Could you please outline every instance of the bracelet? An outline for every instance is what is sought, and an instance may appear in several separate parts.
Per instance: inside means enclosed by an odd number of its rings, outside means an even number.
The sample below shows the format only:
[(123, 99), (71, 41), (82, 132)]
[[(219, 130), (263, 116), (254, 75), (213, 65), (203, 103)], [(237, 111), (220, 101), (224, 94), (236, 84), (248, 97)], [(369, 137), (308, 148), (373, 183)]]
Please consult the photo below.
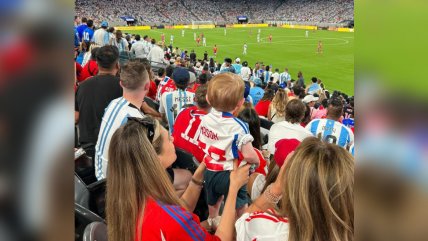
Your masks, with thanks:
[(199, 186), (204, 186), (202, 185), (206, 182), (204, 181), (198, 181), (192, 177), (191, 182)]
[(221, 219), (221, 216), (217, 216), (213, 218), (209, 217), (208, 216), (207, 222), (210, 227), (218, 227), (219, 224)]
[(267, 200), (273, 204), (277, 205), (280, 199), (281, 201), (282, 195), (276, 195), (271, 192), (272, 184), (270, 184), (266, 189), (264, 193), (263, 194), (266, 198)]

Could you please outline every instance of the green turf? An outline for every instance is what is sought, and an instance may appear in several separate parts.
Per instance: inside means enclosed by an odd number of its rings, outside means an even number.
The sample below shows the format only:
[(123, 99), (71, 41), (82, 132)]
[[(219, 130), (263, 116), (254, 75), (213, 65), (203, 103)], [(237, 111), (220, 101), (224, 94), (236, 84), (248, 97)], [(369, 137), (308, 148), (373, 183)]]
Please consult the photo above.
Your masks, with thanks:
[[(297, 79), (297, 72), (301, 70), (305, 79), (305, 83), (309, 85), (311, 77), (315, 76), (321, 79), (328, 90), (339, 90), (350, 95), (354, 95), (354, 33), (349, 33), (319, 30), (317, 31), (309, 31), (309, 38), (305, 37), (305, 30), (300, 30), (277, 28), (261, 28), (261, 43), (257, 43), (257, 28), (253, 28), (250, 36), (250, 28), (236, 29), (228, 28), (226, 37), (224, 34), (224, 28), (217, 28), (215, 29), (204, 29), (196, 30), (186, 29), (184, 38), (181, 35), (181, 30), (163, 29), (140, 31), (125, 31), (129, 33), (138, 33), (142, 35), (148, 35), (156, 40), (160, 40), (161, 33), (165, 33), (165, 40), (169, 45), (170, 35), (174, 34), (174, 46), (178, 46), (181, 50), (185, 49), (190, 50), (194, 49), (197, 54), (197, 58), (202, 58), (205, 50), (207, 50), (210, 57), (213, 56), (213, 47), (215, 43), (218, 48), (218, 53), (215, 60), (222, 63), (225, 57), (229, 57), (233, 59), (240, 56), (241, 62), (247, 60), (252, 68), (256, 61), (261, 61), (265, 64), (273, 66), (273, 69), (279, 68), (281, 73), (286, 66), (288, 68), (292, 78)], [(194, 32), (201, 33), (203, 32), (206, 37), (207, 47), (197, 47), (193, 35)], [(323, 54), (317, 54), (317, 44), (320, 39), (323, 42), (324, 50)], [(244, 42), (248, 44), (247, 56), (242, 55)], [(271, 33), (273, 37), (272, 43), (269, 43), (267, 38)]]

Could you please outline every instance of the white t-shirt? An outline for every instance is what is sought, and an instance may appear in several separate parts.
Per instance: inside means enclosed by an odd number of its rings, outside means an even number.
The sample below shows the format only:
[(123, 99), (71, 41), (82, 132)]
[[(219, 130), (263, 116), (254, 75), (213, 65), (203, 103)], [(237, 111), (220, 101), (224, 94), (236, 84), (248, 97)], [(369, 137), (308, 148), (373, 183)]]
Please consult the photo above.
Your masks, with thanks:
[(245, 213), (236, 221), (235, 226), (237, 234), (236, 241), (255, 241), (253, 240), (262, 241), (288, 241), (289, 229), (288, 219), (280, 217), (274, 216), (275, 212), (270, 209), (269, 212), (263, 212)]
[(239, 151), (241, 151), (243, 145), (254, 140), (249, 131), (248, 124), (235, 117), (231, 113), (225, 112), (220, 112), (212, 108), (210, 113), (202, 117), (200, 126), (196, 134), (199, 146), (204, 151), (205, 155), (204, 159), (207, 169), (213, 171), (220, 171), (233, 170), (233, 160), (239, 158)]
[(141, 40), (134, 43), (131, 48), (131, 52), (134, 53), (136, 58), (147, 58), (146, 45), (143, 41), (142, 42)]
[(244, 67), (244, 65), (241, 69), (241, 73), (240, 74), (242, 78), (244, 81), (248, 81), (250, 77), (251, 73), (251, 71), (249, 67)]
[(273, 82), (276, 83), (278, 82), (279, 76), (280, 74), (278, 72), (274, 72), (272, 75), (273, 79)]
[(313, 136), (311, 132), (307, 130), (298, 123), (296, 124), (290, 124), (292, 123), (286, 121), (282, 121), (273, 125), (272, 126), (269, 133), (268, 149), (271, 154), (275, 154), (275, 146), (276, 142), (282, 139), (296, 139), (300, 141), (308, 137)]
[(354, 135), (351, 129), (339, 122), (329, 119), (314, 119), (306, 126), (306, 130), (312, 133), (316, 137), (320, 136), (324, 140), (328, 142), (333, 143), (345, 148), (353, 144), (354, 142)]

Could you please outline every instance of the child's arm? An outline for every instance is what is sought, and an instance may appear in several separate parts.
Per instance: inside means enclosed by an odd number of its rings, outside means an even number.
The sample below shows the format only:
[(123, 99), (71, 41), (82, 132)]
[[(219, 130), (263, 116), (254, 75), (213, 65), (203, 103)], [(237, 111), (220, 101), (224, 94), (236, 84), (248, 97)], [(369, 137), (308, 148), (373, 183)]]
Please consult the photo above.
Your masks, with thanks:
[(256, 152), (255, 151), (253, 147), (251, 142), (249, 142), (247, 143), (242, 145), (242, 150), (241, 152), (243, 156), (245, 161), (250, 164), (256, 164), (257, 167), (260, 163), (258, 162), (260, 162)]

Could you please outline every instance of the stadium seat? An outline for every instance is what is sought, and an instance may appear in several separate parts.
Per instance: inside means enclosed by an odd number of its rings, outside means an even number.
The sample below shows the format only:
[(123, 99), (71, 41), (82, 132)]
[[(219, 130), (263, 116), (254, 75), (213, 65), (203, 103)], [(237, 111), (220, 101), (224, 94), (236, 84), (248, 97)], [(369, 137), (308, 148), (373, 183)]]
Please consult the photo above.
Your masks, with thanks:
[(84, 231), (87, 225), (93, 222), (102, 222), (106, 221), (103, 218), (92, 212), (88, 209), (76, 203), (75, 204), (75, 233), (75, 240), (78, 241), (83, 241)]
[(75, 174), (75, 203), (80, 205), (83, 207), (88, 209), (103, 218), (105, 217), (105, 198), (106, 180), (104, 179), (93, 183), (89, 185), (85, 185), (83, 181)]
[(157, 111), (158, 111), (160, 106), (158, 102), (155, 101), (148, 97), (145, 97), (144, 99), (147, 104), (152, 108)]
[(273, 122), (263, 118), (260, 118), (260, 127), (264, 128), (265, 129), (270, 130), (271, 126), (275, 123)]
[(107, 227), (105, 223), (101, 222), (93, 222), (86, 226), (83, 237), (83, 241), (107, 241)]
[[(85, 184), (86, 185), (88, 185), (96, 181), (94, 165), (93, 159), (85, 153), (75, 158), (75, 172), (79, 177)], [(86, 147), (82, 147), (83, 149)]]

